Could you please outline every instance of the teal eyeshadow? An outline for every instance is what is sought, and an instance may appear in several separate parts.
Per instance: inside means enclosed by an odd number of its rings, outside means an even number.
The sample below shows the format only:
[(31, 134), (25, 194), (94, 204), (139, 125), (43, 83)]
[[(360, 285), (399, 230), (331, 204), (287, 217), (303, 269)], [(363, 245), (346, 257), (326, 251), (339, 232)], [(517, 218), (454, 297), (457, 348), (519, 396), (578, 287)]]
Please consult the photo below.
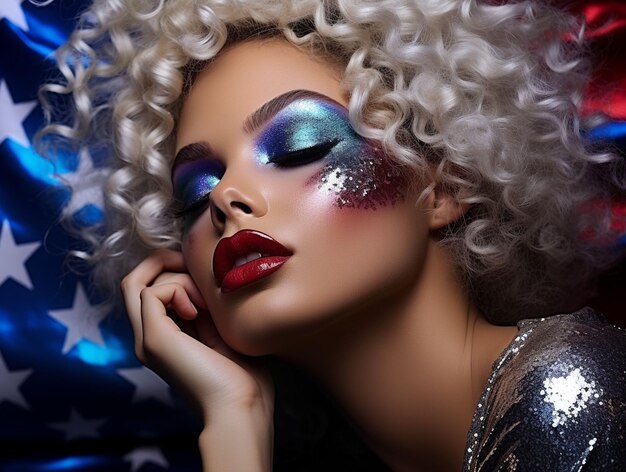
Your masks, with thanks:
[(301, 99), (291, 103), (281, 110), (262, 131), (256, 140), (255, 149), (256, 160), (261, 164), (269, 164), (273, 158), (334, 140), (338, 142), (326, 160), (335, 160), (355, 164), (362, 154), (365, 142), (351, 127), (346, 110), (338, 104), (318, 99)]
[(273, 158), (329, 142), (337, 142), (322, 160), (323, 166), (312, 179), (323, 193), (334, 196), (336, 207), (343, 208), (373, 209), (394, 203), (402, 198), (405, 183), (401, 174), (383, 154), (378, 146), (358, 135), (350, 124), (347, 110), (338, 104), (320, 99), (308, 98), (295, 101), (284, 108), (274, 117), (258, 136), (255, 146), (255, 157), (260, 164), (271, 164)]
[[(346, 109), (338, 104), (320, 99), (306, 98), (292, 102), (277, 113), (261, 131), (255, 140), (253, 152), (257, 162), (262, 165), (271, 165), (274, 158), (332, 141), (336, 143), (322, 161), (324, 165), (314, 178), (320, 190), (335, 196), (336, 205), (341, 208), (353, 208), (372, 209), (393, 203), (401, 197), (402, 179), (396, 169), (388, 165), (377, 147), (357, 134), (351, 126)], [(177, 166), (173, 174), (174, 197), (182, 206), (183, 211), (205, 200), (210, 192), (215, 188), (224, 174), (225, 168), (221, 161), (213, 158), (202, 158), (197, 160), (185, 162)], [(189, 214), (187, 219), (190, 223), (196, 218), (193, 214)]]
[(183, 210), (188, 208), (198, 203), (207, 197), (210, 192), (216, 187), (225, 171), (223, 164), (219, 160), (206, 158), (183, 163), (176, 168), (173, 174), (173, 186), (175, 199), (181, 203)]

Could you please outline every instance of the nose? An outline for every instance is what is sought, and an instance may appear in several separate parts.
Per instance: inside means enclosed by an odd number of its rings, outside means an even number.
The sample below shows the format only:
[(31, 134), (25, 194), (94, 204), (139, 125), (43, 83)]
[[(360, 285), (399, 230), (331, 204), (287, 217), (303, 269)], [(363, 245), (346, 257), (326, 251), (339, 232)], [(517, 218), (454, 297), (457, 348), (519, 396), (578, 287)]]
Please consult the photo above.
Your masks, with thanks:
[(263, 216), (267, 213), (268, 205), (260, 184), (252, 181), (253, 179), (245, 177), (242, 172), (236, 172), (233, 168), (233, 172), (226, 171), (219, 184), (211, 191), (209, 200), (211, 219), (213, 225), (220, 234), (224, 233), (229, 225), (233, 225), (236, 230), (247, 228), (246, 223)]

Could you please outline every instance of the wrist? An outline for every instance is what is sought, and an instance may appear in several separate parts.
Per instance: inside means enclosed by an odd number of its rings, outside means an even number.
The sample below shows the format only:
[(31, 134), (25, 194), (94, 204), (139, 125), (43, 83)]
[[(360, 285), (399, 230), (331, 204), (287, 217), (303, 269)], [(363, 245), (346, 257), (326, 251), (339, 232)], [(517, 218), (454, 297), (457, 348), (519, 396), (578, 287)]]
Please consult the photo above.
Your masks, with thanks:
[(203, 471), (219, 472), (223, 470), (244, 471), (272, 471), (273, 435), (273, 418), (257, 408), (248, 409), (240, 408), (213, 408), (209, 417), (199, 437), (199, 445), (202, 457)]

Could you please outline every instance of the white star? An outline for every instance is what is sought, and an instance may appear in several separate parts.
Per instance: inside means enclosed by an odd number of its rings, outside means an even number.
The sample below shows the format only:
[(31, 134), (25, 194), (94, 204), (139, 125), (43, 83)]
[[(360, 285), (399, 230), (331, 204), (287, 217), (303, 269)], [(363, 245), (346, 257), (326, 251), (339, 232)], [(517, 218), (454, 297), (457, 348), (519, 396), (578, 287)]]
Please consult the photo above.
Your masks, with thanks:
[(131, 472), (137, 472), (144, 464), (151, 463), (155, 464), (164, 468), (168, 468), (169, 464), (167, 460), (160, 449), (156, 447), (140, 447), (134, 449), (129, 453), (122, 457), (125, 462), (131, 462)]
[(31, 409), (19, 390), (20, 386), (31, 373), (33, 369), (27, 369), (10, 372), (0, 352), (0, 404), (5, 400), (10, 401), (27, 409)]
[(117, 369), (118, 374), (134, 385), (135, 389), (133, 399), (134, 403), (152, 398), (171, 406), (173, 403), (168, 384), (152, 371), (144, 367), (136, 368)]
[(66, 441), (71, 441), (71, 440), (83, 437), (98, 437), (101, 435), (97, 430), (108, 420), (104, 419), (95, 419), (89, 420), (84, 418), (75, 410), (71, 408), (69, 420), (66, 422), (50, 423), (51, 427), (58, 429), (64, 432)]
[(67, 327), (67, 332), (62, 350), (63, 355), (68, 352), (84, 338), (101, 346), (105, 346), (105, 342), (98, 327), (99, 323), (106, 317), (106, 311), (96, 309), (89, 301), (81, 284), (77, 285), (72, 307), (67, 309), (50, 310), (48, 314), (53, 318)]
[(7, 19), (20, 28), (25, 31), (28, 31), (28, 25), (23, 11), (21, 7), (22, 0), (3, 0), (0, 3), (0, 19), (5, 18)]
[(79, 161), (78, 168), (73, 172), (67, 174), (63, 174), (62, 177), (71, 188), (72, 192), (71, 199), (63, 211), (65, 216), (70, 215), (81, 209), (88, 204), (92, 204), (102, 209), (103, 207), (103, 200), (102, 187), (104, 178), (107, 174), (106, 169), (94, 168), (92, 160), (87, 150), (83, 149), (79, 154)]
[(0, 232), (0, 262), (0, 286), (10, 277), (32, 291), (33, 286), (24, 264), (39, 247), (40, 243), (35, 242), (29, 243), (16, 244), (9, 225), (8, 221), (2, 220)]
[(23, 128), (22, 123), (31, 112), (37, 105), (37, 101), (31, 101), (20, 103), (14, 103), (7, 86), (4, 81), (0, 81), (0, 110), (2, 110), (2, 118), (0, 121), (0, 143), (9, 138), (26, 148), (30, 147), (30, 141)]

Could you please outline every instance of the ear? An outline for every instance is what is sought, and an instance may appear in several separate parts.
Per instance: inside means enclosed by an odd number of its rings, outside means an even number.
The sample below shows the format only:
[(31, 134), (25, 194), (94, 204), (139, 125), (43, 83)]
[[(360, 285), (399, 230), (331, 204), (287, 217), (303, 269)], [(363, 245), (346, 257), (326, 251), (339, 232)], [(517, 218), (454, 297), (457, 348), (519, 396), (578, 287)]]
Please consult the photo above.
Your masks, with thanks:
[(460, 203), (458, 200), (438, 187), (437, 187), (430, 192), (427, 201), (427, 206), (430, 214), (429, 227), (432, 230), (438, 230), (457, 220), (465, 214), (469, 208), (469, 204)]

